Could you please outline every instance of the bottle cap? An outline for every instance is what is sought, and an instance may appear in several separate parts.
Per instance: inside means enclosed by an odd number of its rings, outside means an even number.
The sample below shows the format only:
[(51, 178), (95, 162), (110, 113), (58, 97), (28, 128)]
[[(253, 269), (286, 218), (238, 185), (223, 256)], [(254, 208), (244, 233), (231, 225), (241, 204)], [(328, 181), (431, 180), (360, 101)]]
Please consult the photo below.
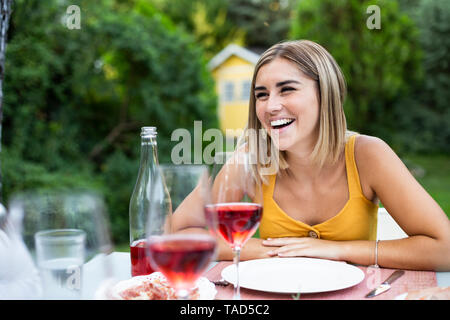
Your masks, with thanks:
[(156, 128), (157, 127), (142, 127), (141, 130), (141, 137), (155, 137), (157, 133)]

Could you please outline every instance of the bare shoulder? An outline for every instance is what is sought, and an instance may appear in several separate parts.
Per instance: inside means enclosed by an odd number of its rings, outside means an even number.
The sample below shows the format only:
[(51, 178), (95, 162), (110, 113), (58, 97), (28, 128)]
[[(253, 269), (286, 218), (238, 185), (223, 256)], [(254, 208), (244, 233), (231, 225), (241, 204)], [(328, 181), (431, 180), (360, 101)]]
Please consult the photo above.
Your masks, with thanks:
[(359, 166), (372, 166), (377, 164), (381, 161), (394, 161), (395, 158), (399, 160), (395, 153), (387, 143), (381, 139), (377, 137), (365, 135), (358, 135), (356, 139), (355, 146), (355, 159)]
[(355, 144), (355, 160), (359, 174), (360, 182), (364, 195), (369, 199), (376, 203), (377, 187), (383, 184), (387, 176), (392, 176), (393, 172), (399, 173), (406, 169), (399, 157), (395, 153), (386, 142), (379, 138), (366, 135), (358, 135)]

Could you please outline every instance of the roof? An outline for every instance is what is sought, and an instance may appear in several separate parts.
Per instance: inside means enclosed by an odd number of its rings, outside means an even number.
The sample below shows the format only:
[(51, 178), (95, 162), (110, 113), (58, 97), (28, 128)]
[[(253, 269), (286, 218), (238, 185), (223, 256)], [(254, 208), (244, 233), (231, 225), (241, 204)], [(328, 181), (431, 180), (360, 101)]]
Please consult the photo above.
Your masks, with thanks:
[(235, 55), (253, 64), (256, 64), (260, 56), (254, 52), (235, 44), (231, 44), (226, 47), (210, 60), (208, 64), (209, 70), (213, 70), (229, 58), (230, 56)]

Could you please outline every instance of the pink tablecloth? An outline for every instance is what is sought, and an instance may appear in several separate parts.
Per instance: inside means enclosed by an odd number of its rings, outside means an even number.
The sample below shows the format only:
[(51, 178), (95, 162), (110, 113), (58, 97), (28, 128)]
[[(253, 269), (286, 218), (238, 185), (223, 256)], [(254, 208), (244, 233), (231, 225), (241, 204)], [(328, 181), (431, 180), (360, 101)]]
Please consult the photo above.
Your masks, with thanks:
[[(364, 280), (359, 284), (349, 288), (341, 290), (323, 293), (307, 294), (302, 294), (300, 298), (310, 300), (355, 300), (366, 299), (365, 296), (369, 291), (377, 286), (387, 278), (395, 269), (378, 268), (357, 266), (364, 272), (365, 276)], [(376, 297), (369, 299), (372, 300), (379, 299), (386, 300), (393, 299), (398, 296), (409, 291), (423, 289), (436, 286), (437, 284), (435, 272), (429, 271), (413, 271), (405, 270), (405, 275), (394, 282), (390, 290)], [(244, 300), (268, 300), (293, 299), (292, 294), (282, 294), (263, 292), (241, 288), (241, 298)], [(221, 270), (232, 263), (228, 261), (221, 261), (205, 274), (209, 280), (217, 280), (221, 279)], [(225, 287), (216, 286), (217, 292), (216, 299), (223, 300), (232, 299), (233, 293), (233, 285), (229, 285)]]

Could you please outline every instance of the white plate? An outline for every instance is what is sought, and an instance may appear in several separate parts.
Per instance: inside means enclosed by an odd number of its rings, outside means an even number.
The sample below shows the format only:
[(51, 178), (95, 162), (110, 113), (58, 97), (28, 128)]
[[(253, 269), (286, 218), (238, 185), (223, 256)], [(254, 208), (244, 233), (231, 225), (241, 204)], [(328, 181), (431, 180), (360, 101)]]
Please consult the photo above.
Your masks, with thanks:
[[(347, 288), (355, 285), (361, 282), (365, 276), (363, 271), (356, 267), (343, 262), (310, 258), (269, 258), (267, 259), (259, 259), (246, 261), (239, 264), (239, 278), (240, 286), (245, 288), (262, 291), (278, 293), (312, 293), (332, 291)], [(234, 264), (223, 269), (221, 273), (222, 277), (229, 282), (234, 284), (236, 280), (236, 268)]]

